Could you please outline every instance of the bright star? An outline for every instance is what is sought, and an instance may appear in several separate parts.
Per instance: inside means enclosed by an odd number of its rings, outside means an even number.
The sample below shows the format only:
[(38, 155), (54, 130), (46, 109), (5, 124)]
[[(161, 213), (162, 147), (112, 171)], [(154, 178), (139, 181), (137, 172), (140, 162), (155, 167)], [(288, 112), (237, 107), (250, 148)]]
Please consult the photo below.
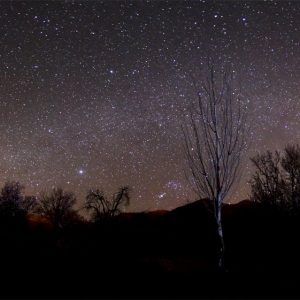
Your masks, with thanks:
[(162, 194), (161, 192), (158, 196), (160, 199), (164, 197), (166, 194), (164, 191)]

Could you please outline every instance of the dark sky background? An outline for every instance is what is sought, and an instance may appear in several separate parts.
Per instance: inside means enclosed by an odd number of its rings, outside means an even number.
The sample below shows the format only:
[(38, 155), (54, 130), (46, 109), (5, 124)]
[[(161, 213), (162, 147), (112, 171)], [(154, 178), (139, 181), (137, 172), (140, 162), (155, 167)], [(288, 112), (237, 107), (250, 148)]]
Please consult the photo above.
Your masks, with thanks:
[(218, 64), (231, 63), (242, 84), (252, 128), (249, 138), (249, 152), (243, 157), (246, 163), (244, 177), (228, 201), (237, 201), (247, 197), (248, 187), (245, 183), (251, 173), (249, 166), (249, 157), (256, 151), (282, 149), (287, 142), (298, 143), (300, 136), (300, 83), (300, 1), (282, 1), (85, 1), (0, 1), (0, 138), (0, 183), (10, 180), (17, 180), (24, 184), (29, 195), (59, 185), (76, 193), (81, 202), (88, 188), (95, 187), (103, 188), (108, 195), (117, 190), (119, 186), (128, 184), (132, 189), (132, 201), (129, 210), (135, 211), (173, 208), (194, 199), (184, 175), (185, 164), (183, 159), (181, 126), (187, 109), (195, 99), (195, 92), (191, 85), (190, 74), (199, 75), (208, 53)]

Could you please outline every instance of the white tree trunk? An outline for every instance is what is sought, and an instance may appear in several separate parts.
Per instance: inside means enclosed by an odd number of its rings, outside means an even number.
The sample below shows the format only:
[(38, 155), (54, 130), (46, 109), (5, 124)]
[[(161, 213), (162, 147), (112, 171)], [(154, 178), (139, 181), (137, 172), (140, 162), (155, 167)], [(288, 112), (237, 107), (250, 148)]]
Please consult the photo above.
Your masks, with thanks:
[(221, 209), (222, 211), (222, 203), (219, 198), (220, 198), (220, 195), (218, 195), (218, 198), (215, 203), (216, 204), (215, 209), (216, 214), (217, 230), (220, 244), (219, 253), (219, 258), (218, 265), (221, 270), (225, 270), (224, 253), (225, 250), (224, 245), (224, 240), (222, 222), (222, 217), (221, 219), (222, 214)]

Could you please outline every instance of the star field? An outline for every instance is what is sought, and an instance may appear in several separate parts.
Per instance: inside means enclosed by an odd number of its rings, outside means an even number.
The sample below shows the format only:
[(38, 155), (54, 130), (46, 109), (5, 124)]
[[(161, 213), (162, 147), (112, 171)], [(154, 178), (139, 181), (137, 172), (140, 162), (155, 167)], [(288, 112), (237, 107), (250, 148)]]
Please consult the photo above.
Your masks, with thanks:
[(0, 64), (1, 70), (0, 91), (0, 180), (2, 184), (7, 180), (17, 180), (26, 186), (27, 193), (35, 193), (58, 185), (75, 192), (80, 201), (91, 187), (103, 188), (107, 194), (113, 193), (122, 185), (129, 185), (132, 190), (132, 202), (129, 210), (170, 209), (195, 198), (185, 179), (185, 167), (181, 126), (192, 102), (196, 99), (190, 75), (200, 79), (206, 56), (211, 55), (218, 64), (230, 64), (240, 80), (251, 125), (248, 153), (244, 157), (244, 179), (240, 181), (231, 200), (237, 201), (247, 197), (248, 188), (246, 182), (251, 172), (249, 157), (256, 151), (282, 149), (287, 142), (297, 143), (300, 138), (300, 84), (300, 55), (299, 51), (300, 35), (300, 2), (294, 1), (71, 1), (0, 1)]

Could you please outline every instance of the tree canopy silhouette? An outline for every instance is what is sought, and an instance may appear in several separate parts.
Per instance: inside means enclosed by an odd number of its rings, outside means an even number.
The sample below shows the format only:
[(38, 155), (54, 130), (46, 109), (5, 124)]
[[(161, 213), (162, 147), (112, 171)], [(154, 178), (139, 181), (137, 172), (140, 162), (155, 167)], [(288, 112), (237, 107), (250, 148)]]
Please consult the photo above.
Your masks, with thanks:
[(300, 207), (300, 149), (299, 145), (287, 145), (284, 149), (283, 155), (278, 150), (273, 154), (270, 150), (262, 154), (258, 154), (251, 159), (252, 162), (255, 168), (255, 172), (250, 181), (251, 187), (251, 199), (257, 202), (268, 204), (270, 205), (284, 207), (290, 209)]
[(24, 216), (28, 213), (34, 211), (36, 207), (37, 203), (35, 196), (25, 196), (24, 191), (24, 186), (17, 181), (7, 181), (4, 185), (1, 190), (0, 199), (0, 213), (3, 219), (4, 218), (19, 217)]
[(24, 187), (18, 182), (13, 181), (9, 181), (4, 184), (4, 185), (1, 190), (0, 201), (0, 210), (2, 217), (13, 217), (17, 215), (22, 213), (22, 209), (21, 207), (24, 197), (23, 193)]
[(74, 211), (74, 206), (76, 202), (76, 197), (72, 192), (68, 192), (59, 187), (60, 188), (55, 188), (49, 193), (42, 193), (39, 200), (38, 205), (37, 211), (48, 217), (51, 222), (56, 229), (62, 228), (68, 221), (68, 218), (73, 218), (75, 210)]

